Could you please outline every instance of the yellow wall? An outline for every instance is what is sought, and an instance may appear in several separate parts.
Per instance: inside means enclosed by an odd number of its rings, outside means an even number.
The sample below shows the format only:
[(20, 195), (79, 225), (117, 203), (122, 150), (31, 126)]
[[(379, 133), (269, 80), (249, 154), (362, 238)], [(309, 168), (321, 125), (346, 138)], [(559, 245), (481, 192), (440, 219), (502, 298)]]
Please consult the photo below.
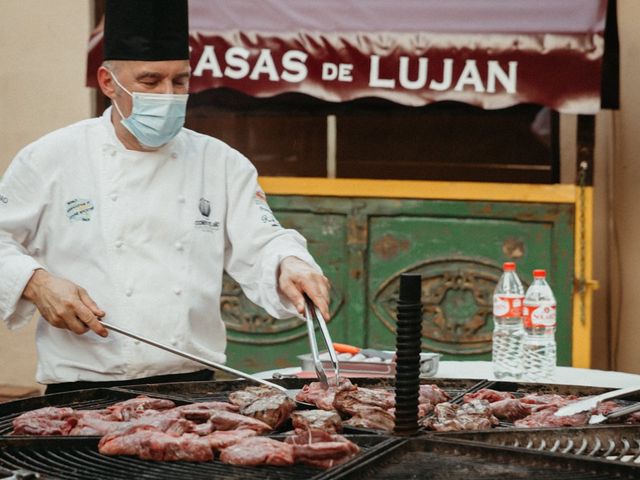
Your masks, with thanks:
[[(48, 132), (87, 117), (91, 115), (92, 96), (90, 90), (84, 87), (84, 76), (86, 61), (86, 44), (92, 23), (91, 2), (87, 0), (2, 0), (0, 18), (0, 132), (0, 174), (5, 170), (12, 158), (22, 147)], [(35, 321), (30, 326), (18, 332), (9, 332), (4, 325), (0, 325), (0, 384), (8, 384), (29, 386), (35, 384), (34, 380), (36, 357), (33, 338)]]

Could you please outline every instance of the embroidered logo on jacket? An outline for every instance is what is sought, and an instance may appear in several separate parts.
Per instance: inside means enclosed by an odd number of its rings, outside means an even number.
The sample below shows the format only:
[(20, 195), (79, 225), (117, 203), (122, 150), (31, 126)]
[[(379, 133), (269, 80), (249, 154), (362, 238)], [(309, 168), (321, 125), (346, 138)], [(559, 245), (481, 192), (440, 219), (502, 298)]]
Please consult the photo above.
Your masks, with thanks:
[(92, 200), (86, 199), (77, 198), (66, 202), (66, 213), (68, 218), (73, 222), (78, 222), (80, 221), (85, 222), (90, 221), (91, 217), (91, 212), (95, 209)]
[(207, 217), (195, 221), (195, 228), (202, 231), (208, 232), (212, 232), (219, 229), (220, 225), (220, 221), (211, 221), (207, 218), (211, 215), (211, 205), (209, 201), (204, 198), (200, 198), (199, 204), (198, 208), (202, 217)]
[(7, 197), (1, 194), (0, 195), (0, 204), (7, 204), (9, 200)]

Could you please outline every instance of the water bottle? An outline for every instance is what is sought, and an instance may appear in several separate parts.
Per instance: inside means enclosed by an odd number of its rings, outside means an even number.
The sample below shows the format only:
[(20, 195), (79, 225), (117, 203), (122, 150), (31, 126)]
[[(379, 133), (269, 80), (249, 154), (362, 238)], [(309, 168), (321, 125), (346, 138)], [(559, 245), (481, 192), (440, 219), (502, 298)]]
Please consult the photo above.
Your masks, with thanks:
[(546, 270), (534, 270), (533, 274), (534, 280), (526, 293), (523, 311), (525, 335), (523, 347), (524, 365), (524, 376), (527, 381), (542, 381), (550, 379), (553, 375), (556, 364), (556, 344), (555, 339), (556, 317), (556, 301), (552, 291), (546, 280)]
[(516, 273), (515, 263), (506, 261), (503, 265), (503, 273), (496, 286), (493, 297), (493, 311), (494, 323), (492, 356), (494, 376), (499, 379), (507, 377), (517, 379), (521, 377), (523, 369), (522, 360), (522, 344), (524, 336), (522, 317), (522, 311), (524, 295), (524, 289), (521, 282)]

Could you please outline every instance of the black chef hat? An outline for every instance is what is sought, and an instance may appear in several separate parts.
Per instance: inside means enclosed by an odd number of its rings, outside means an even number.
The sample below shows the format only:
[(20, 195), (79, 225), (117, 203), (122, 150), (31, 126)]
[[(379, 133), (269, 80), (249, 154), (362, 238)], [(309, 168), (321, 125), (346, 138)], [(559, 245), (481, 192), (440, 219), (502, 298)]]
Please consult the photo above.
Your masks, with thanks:
[(189, 59), (188, 10), (187, 0), (106, 0), (105, 7), (104, 46), (104, 60), (130, 60), (153, 61)]

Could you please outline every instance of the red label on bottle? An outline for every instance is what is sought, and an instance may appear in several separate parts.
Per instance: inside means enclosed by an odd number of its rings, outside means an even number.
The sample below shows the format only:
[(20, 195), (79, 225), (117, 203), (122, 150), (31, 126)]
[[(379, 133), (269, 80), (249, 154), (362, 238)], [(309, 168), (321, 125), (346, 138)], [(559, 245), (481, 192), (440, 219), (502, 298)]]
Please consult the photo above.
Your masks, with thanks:
[(505, 318), (510, 318), (521, 317), (523, 314), (523, 296), (515, 294), (498, 294), (493, 296), (493, 313), (494, 317)]
[(537, 305), (524, 305), (523, 312), (523, 320), (525, 328), (546, 327), (556, 327), (556, 304), (552, 302), (542, 302)]

